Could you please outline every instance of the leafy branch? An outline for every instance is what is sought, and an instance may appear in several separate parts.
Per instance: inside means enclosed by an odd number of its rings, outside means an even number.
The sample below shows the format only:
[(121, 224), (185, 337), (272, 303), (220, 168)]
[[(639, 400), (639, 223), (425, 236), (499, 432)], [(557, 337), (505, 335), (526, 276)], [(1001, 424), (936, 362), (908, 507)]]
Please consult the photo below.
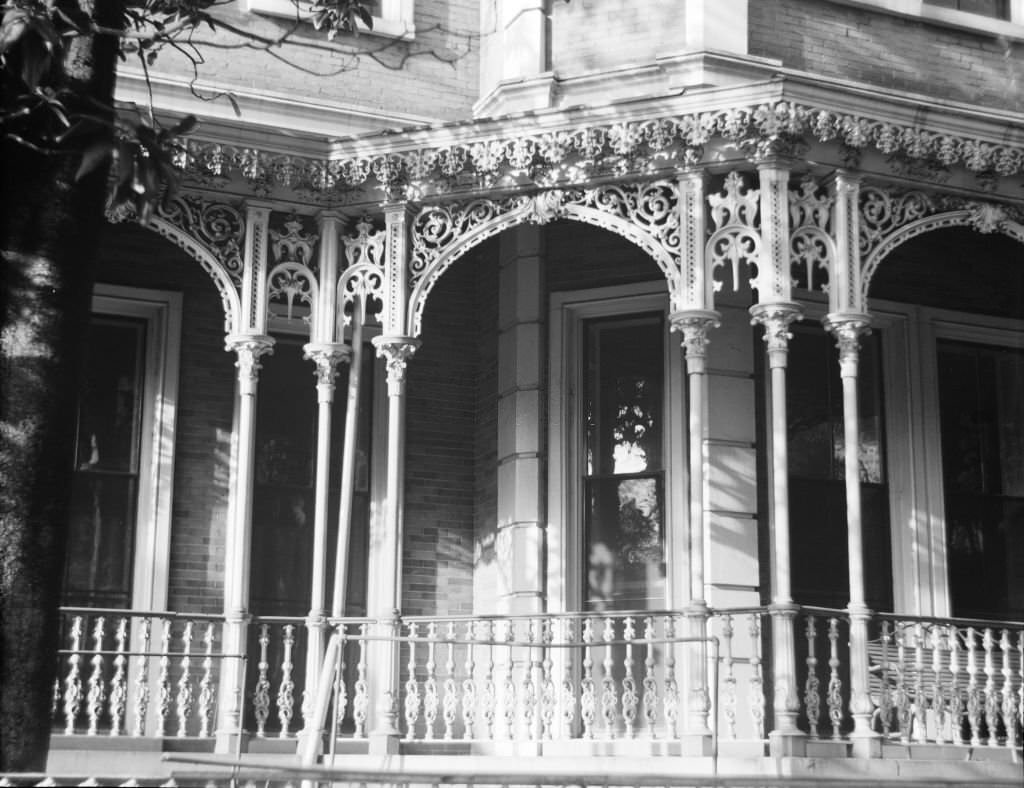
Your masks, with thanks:
[[(372, 7), (377, 0), (314, 0), (297, 7), (294, 22), (277, 36), (266, 36), (239, 27), (214, 14), (227, 0), (121, 0), (112, 24), (108, 18), (101, 24), (88, 6), (62, 0), (3, 0), (0, 22), (0, 136), (40, 155), (78, 157), (76, 179), (81, 179), (109, 162), (111, 169), (109, 200), (113, 206), (129, 204), (144, 218), (167, 191), (175, 188), (179, 177), (173, 162), (182, 145), (181, 138), (197, 128), (197, 119), (190, 115), (171, 127), (162, 127), (154, 114), (151, 87), (148, 112), (131, 119), (89, 96), (89, 92), (69, 79), (64, 65), (73, 54), (75, 40), (87, 37), (110, 37), (116, 39), (121, 60), (137, 59), (149, 86), (149, 71), (162, 51), (169, 50), (185, 57), (193, 71), (192, 94), (204, 99), (195, 86), (203, 60), (202, 47), (249, 47), (264, 50), (279, 60), (308, 73), (317, 73), (290, 60), (280, 52), (306, 18), (332, 43), (340, 33), (355, 35), (373, 27)], [(358, 57), (368, 57), (392, 68), (400, 68), (411, 57), (425, 55), (428, 51), (403, 52), (395, 64), (384, 62), (383, 54), (396, 45), (391, 39), (378, 46), (363, 46), (349, 53), (350, 60), (330, 76), (351, 68)], [(200, 30), (217, 35), (226, 33), (237, 38), (234, 43), (196, 38)], [(228, 95), (237, 113), (238, 104)]]

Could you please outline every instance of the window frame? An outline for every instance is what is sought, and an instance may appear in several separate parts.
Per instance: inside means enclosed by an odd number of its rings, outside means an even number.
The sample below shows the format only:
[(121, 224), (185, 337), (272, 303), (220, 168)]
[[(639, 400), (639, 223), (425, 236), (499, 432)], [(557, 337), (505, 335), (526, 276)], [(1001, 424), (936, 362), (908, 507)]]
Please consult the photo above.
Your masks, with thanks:
[(882, 366), (889, 481), (893, 571), (902, 575), (893, 582), (894, 611), (899, 614), (944, 617), (951, 616), (952, 604), (948, 571), (944, 481), (941, 446), (941, 428), (937, 387), (938, 339), (948, 339), (1024, 350), (1024, 321), (873, 299), (871, 311), (872, 325), (882, 331)]
[(179, 382), (182, 314), (182, 295), (177, 292), (98, 283), (93, 288), (91, 314), (141, 319), (146, 322), (146, 339), (144, 348), (138, 479), (134, 552), (131, 589), (131, 608), (139, 610), (165, 611), (168, 603), (178, 386)]
[[(415, 40), (414, 0), (380, 0), (380, 13), (373, 15), (373, 29), (360, 28), (359, 35), (380, 36), (408, 40)], [(298, 5), (292, 0), (241, 0), (240, 7), (245, 12), (295, 20), (309, 21), (309, 12), (303, 10), (303, 6), (308, 4), (308, 0), (298, 0)]]
[(583, 451), (584, 435), (581, 396), (584, 371), (580, 346), (584, 320), (660, 312), (664, 315), (666, 331), (664, 346), (665, 362), (665, 434), (663, 440), (665, 487), (665, 509), (666, 607), (671, 609), (685, 602), (685, 589), (689, 588), (687, 480), (687, 426), (685, 373), (680, 346), (668, 330), (669, 302), (663, 282), (653, 282), (552, 293), (549, 305), (548, 477), (548, 518), (547, 589), (548, 609), (552, 612), (582, 611), (585, 565), (580, 459)]
[(842, 4), (869, 8), (876, 11), (900, 16), (917, 18), (939, 25), (1016, 39), (1024, 39), (1024, 0), (1009, 0), (1009, 19), (1005, 20), (974, 13), (932, 5), (925, 0), (831, 0)]

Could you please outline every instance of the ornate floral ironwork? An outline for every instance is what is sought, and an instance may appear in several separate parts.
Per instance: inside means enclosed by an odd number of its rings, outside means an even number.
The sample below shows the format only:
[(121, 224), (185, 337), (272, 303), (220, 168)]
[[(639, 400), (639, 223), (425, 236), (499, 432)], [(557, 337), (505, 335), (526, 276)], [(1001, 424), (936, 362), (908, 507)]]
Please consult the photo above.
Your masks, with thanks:
[(662, 166), (690, 165), (699, 161), (706, 146), (717, 138), (761, 156), (794, 151), (812, 139), (838, 143), (853, 155), (870, 148), (885, 154), (897, 168), (926, 167), (936, 170), (961, 166), (972, 173), (1005, 177), (1024, 173), (1024, 146), (930, 130), (906, 124), (787, 101), (776, 101), (703, 112), (632, 121), (616, 121), (574, 129), (501, 137), (478, 138), (445, 147), (327, 159), (308, 158), (191, 139), (177, 163), (196, 180), (237, 172), (257, 190), (275, 187), (335, 194), (356, 188), (370, 188), (384, 194), (412, 199), (443, 192), (454, 184), (491, 186), (499, 181), (540, 185), (573, 184), (596, 171), (615, 173), (643, 173)]

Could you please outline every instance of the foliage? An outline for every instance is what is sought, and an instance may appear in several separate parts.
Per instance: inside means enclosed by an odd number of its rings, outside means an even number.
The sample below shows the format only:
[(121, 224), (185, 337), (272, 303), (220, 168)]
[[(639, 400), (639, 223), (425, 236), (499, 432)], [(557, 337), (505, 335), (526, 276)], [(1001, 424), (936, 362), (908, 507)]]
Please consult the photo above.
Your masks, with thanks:
[[(197, 29), (226, 30), (258, 40), (258, 36), (239, 31), (214, 13), (226, 0), (125, 0), (116, 26), (102, 26), (85, 10), (89, 4), (51, 0), (4, 0), (0, 32), (0, 66), (3, 88), (0, 98), (0, 134), (40, 154), (79, 157), (78, 179), (112, 159), (109, 199), (113, 205), (131, 204), (143, 219), (164, 192), (176, 186), (173, 160), (182, 138), (198, 125), (193, 115), (185, 118), (172, 127), (162, 128), (151, 110), (132, 119), (90, 98), (87, 91), (67, 78), (63, 65), (75, 40), (85, 36), (109, 36), (117, 38), (121, 60), (137, 59), (146, 72), (167, 47), (187, 53), (191, 36)], [(339, 32), (357, 33), (360, 25), (372, 29), (372, 0), (312, 0), (300, 7), (296, 1), (296, 20), (305, 15), (332, 40)], [(280, 44), (283, 39), (263, 42), (269, 45)]]

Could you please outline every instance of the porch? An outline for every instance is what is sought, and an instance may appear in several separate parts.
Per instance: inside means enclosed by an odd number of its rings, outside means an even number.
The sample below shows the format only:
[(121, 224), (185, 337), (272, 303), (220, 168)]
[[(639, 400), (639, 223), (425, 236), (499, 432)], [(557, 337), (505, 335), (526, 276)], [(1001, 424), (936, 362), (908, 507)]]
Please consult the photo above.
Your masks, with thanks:
[[(870, 733), (855, 732), (851, 706), (849, 614), (841, 610), (758, 608), (521, 616), (352, 618), (330, 621), (327, 658), (319, 678), (307, 676), (309, 630), (321, 626), (299, 618), (253, 618), (243, 624), (255, 649), (234, 653), (224, 648), (226, 623), (221, 617), (76, 608), (64, 610), (68, 639), (61, 653), (60, 680), (54, 685), (54, 732), (49, 770), (50, 775), (99, 775), (117, 751), (119, 772), (153, 777), (235, 763), (249, 769), (324, 764), (359, 770), (397, 764), (415, 773), (454, 768), (487, 773), (515, 768), (555, 774), (596, 755), (607, 775), (666, 771), (666, 756), (693, 775), (794, 775), (885, 779), (913, 773), (942, 779), (1019, 778), (1024, 702), (1024, 626), (1018, 622), (988, 622), (872, 614), (868, 623)], [(795, 681), (798, 731), (786, 734), (785, 752), (769, 742), (779, 735), (776, 708), (786, 708), (785, 682)], [(239, 697), (242, 736), (217, 732), (224, 698)], [(777, 619), (790, 617), (797, 641), (781, 645), (771, 637)], [(794, 676), (786, 675), (786, 651), (796, 655)], [(323, 716), (325, 736), (305, 735)]]

